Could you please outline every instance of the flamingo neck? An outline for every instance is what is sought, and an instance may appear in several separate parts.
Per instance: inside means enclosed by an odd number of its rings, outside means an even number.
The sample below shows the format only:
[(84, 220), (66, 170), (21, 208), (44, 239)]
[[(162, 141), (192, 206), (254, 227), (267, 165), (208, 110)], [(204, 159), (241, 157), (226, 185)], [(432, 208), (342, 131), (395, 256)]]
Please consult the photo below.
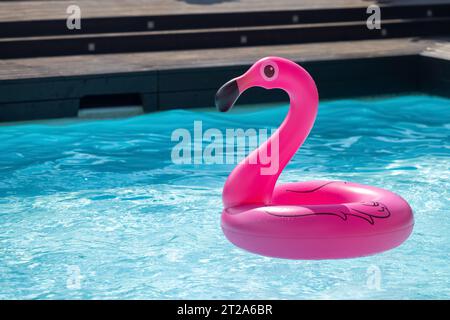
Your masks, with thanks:
[[(223, 192), (223, 201), (225, 209), (241, 205), (260, 204), (271, 205), (272, 195), (277, 179), (287, 164), (307, 137), (314, 123), (317, 114), (318, 98), (317, 89), (314, 82), (307, 72), (302, 70), (299, 75), (290, 78), (282, 88), (288, 93), (290, 100), (290, 107), (287, 116), (279, 128), (268, 140), (255, 150), (234, 169), (226, 181)], [(261, 155), (267, 155), (265, 160), (261, 159)], [(266, 163), (269, 158), (271, 163)]]

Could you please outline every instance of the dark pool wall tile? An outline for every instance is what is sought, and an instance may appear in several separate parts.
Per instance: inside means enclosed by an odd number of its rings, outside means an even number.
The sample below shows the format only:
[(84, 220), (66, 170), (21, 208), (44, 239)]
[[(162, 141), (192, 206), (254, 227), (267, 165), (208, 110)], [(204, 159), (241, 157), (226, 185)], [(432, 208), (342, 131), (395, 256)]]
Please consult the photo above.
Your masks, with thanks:
[(424, 91), (434, 95), (438, 95), (450, 98), (450, 60), (440, 59), (432, 57), (426, 56), (421, 56), (420, 73), (420, 86), (423, 92)]
[(211, 89), (219, 88), (224, 83), (230, 79), (238, 76), (242, 74), (247, 70), (249, 66), (243, 66), (235, 67), (222, 67), (200, 68), (192, 68), (184, 70), (168, 71), (163, 70), (158, 72), (158, 88), (159, 92), (170, 92), (189, 91)]
[(143, 108), (145, 113), (157, 111), (158, 109), (158, 97), (156, 93), (143, 93), (140, 95), (141, 99)]
[(88, 95), (110, 94), (133, 93), (141, 93), (145, 92), (152, 93), (157, 91), (156, 72), (123, 75), (117, 74), (77, 77), (63, 77), (56, 79), (50, 78), (38, 79), (9, 80), (0, 82), (0, 103), (6, 103), (23, 101), (52, 100), (72, 98), (79, 98)]
[(78, 112), (79, 100), (77, 99), (68, 99), (64, 100), (42, 101), (12, 103), (0, 104), (0, 122), (2, 122), (32, 120), (48, 119), (63, 118), (76, 117)]
[(44, 79), (35, 80), (33, 79), (25, 79), (27, 80), (6, 81), (0, 82), (0, 104), (4, 103), (25, 102), (30, 102), (42, 100), (58, 100), (72, 98), (77, 98), (77, 94), (76, 92), (80, 82), (80, 80), (58, 79), (60, 80)]
[(81, 77), (68, 77), (40, 79), (31, 79), (0, 81), (0, 121), (12, 121), (67, 117), (76, 117), (80, 104), (80, 100), (84, 97), (93, 95), (97, 96), (119, 94), (140, 94), (145, 112), (157, 111), (157, 79), (155, 71), (141, 73), (92, 75)]
[[(189, 108), (210, 107), (214, 107), (214, 97), (218, 87), (213, 89), (190, 91), (159, 93), (159, 109), (164, 110), (182, 108)], [(239, 97), (238, 104), (240, 105), (260, 103), (280, 102), (284, 102), (288, 103), (289, 100), (287, 95), (282, 89), (268, 90), (254, 87), (246, 91)]]
[[(418, 80), (419, 62), (419, 56), (399, 56), (395, 57), (386, 57), (370, 59), (355, 59), (301, 63), (315, 78), (321, 99), (347, 98), (361, 96), (410, 92), (419, 90)], [(159, 109), (164, 110), (176, 108), (209, 107), (213, 105), (215, 92), (222, 84), (246, 71), (249, 66), (228, 68), (196, 69), (192, 71), (170, 72), (162, 72), (158, 73), (159, 89)], [(253, 88), (244, 93), (239, 100), (239, 104), (269, 102), (279, 102), (288, 101), (287, 95), (280, 90), (278, 92), (265, 90), (260, 88)]]

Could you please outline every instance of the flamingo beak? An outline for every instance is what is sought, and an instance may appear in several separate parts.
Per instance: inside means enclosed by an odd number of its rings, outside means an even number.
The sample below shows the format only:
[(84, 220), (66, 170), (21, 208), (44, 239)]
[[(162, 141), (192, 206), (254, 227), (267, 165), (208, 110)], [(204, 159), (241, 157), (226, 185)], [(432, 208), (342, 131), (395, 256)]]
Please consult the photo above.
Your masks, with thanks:
[(222, 112), (226, 112), (231, 109), (238, 98), (240, 94), (239, 88), (236, 79), (233, 79), (224, 84), (217, 92), (215, 96), (215, 104), (218, 110)]

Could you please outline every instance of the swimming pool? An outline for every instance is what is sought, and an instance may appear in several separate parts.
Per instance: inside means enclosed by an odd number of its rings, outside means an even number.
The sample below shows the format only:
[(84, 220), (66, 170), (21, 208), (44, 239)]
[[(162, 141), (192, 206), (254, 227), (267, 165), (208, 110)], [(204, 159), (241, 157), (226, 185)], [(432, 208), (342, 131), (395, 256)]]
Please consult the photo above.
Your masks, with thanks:
[(209, 110), (176, 110), (117, 120), (15, 125), (0, 127), (1, 167), (0, 192), (0, 298), (54, 299), (58, 298), (231, 299), (373, 299), (450, 298), (450, 100), (430, 96), (412, 95), (398, 97), (356, 100), (338, 100), (321, 103), (317, 120), (309, 138), (281, 175), (280, 182), (320, 179), (341, 179), (386, 188), (403, 196), (413, 207), (416, 222), (413, 234), (403, 245), (390, 251), (370, 257), (346, 260), (294, 261), (262, 257), (237, 249), (225, 239), (220, 228), (221, 194), (223, 184), (234, 164), (174, 164), (171, 159), (172, 147), (171, 134), (177, 127), (192, 130), (194, 121), (202, 121), (204, 128), (270, 128), (278, 126), (286, 115), (287, 105), (275, 105), (270, 108), (236, 108), (228, 115)]

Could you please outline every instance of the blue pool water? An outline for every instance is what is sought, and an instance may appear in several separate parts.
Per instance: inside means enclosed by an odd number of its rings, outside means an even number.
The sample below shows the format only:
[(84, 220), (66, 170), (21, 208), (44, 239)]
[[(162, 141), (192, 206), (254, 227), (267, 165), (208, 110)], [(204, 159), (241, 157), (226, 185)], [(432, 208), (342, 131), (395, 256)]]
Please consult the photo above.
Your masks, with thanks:
[(118, 120), (13, 125), (0, 127), (0, 251), (0, 298), (50, 299), (55, 298), (163, 298), (221, 299), (236, 298), (336, 299), (383, 298), (391, 299), (434, 298), (450, 299), (450, 100), (420, 95), (368, 100), (341, 100), (321, 103), (317, 120), (310, 137), (282, 174), (281, 182), (315, 179), (342, 179), (386, 188), (402, 195), (414, 209), (416, 222), (413, 234), (401, 247), (378, 255), (358, 259), (326, 261), (290, 261), (257, 256), (236, 248), (225, 239), (220, 229), (221, 195), (222, 186), (233, 165), (173, 164), (170, 152), (176, 143), (171, 141), (171, 132), (177, 128), (193, 129), (193, 121), (202, 120), (204, 128), (269, 128), (279, 126), (286, 113), (287, 105), (252, 108), (238, 107), (229, 114), (221, 114), (212, 110), (194, 111), (177, 110)]

